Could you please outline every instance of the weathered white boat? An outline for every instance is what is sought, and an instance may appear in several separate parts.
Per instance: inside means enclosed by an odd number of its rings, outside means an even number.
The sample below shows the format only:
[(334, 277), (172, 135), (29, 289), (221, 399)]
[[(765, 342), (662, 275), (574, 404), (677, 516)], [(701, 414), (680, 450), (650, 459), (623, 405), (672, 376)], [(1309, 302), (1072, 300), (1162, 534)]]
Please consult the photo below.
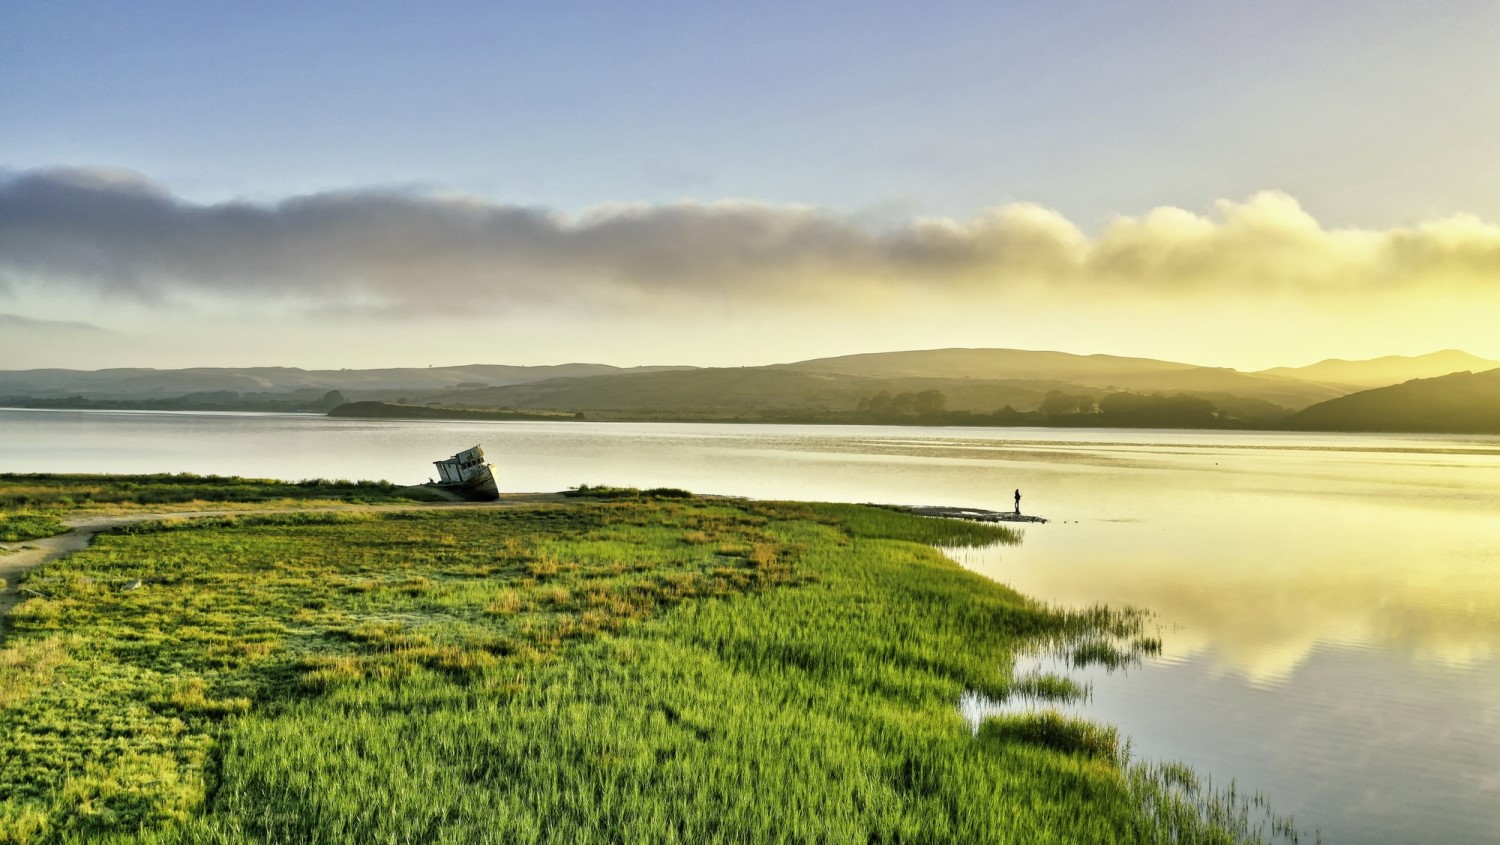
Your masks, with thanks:
[(448, 459), (434, 462), (440, 476), (433, 486), (456, 494), (468, 499), (482, 501), (497, 500), (500, 495), (491, 465), (485, 461), (483, 449), (478, 445), (458, 453)]

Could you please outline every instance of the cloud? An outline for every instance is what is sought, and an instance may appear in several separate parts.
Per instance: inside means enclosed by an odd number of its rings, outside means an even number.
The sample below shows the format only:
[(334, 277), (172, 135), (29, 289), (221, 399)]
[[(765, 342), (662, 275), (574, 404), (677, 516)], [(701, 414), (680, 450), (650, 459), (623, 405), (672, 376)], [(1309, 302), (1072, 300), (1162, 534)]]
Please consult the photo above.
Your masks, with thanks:
[(92, 323), (76, 321), (61, 321), (37, 319), (14, 314), (0, 313), (0, 330), (11, 331), (26, 331), (45, 332), (52, 335), (62, 332), (73, 332), (87, 334), (109, 334), (109, 331)]
[(1170, 207), (1112, 220), (1093, 237), (1055, 211), (1031, 204), (1008, 204), (968, 220), (918, 218), (877, 229), (820, 209), (742, 201), (602, 206), (575, 216), (463, 197), (374, 190), (318, 193), (271, 203), (190, 204), (135, 173), (74, 168), (0, 175), (0, 292), (25, 286), (58, 286), (151, 302), (187, 297), (284, 298), (318, 308), (416, 313), (579, 302), (644, 307), (716, 302), (774, 305), (817, 303), (859, 308), (945, 297), (985, 301), (1021, 294), (1038, 297), (1244, 295), (1347, 296), (1399, 295), (1413, 291), (1493, 289), (1500, 281), (1500, 228), (1463, 215), (1387, 230), (1326, 229), (1288, 195), (1266, 191), (1241, 202), (1220, 201), (1208, 216)]

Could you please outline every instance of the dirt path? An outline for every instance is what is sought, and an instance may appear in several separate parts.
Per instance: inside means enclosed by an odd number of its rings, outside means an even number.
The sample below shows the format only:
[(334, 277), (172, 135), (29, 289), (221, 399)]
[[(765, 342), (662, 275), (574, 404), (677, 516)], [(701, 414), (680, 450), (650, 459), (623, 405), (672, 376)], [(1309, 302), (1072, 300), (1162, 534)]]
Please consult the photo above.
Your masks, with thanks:
[(0, 577), (6, 585), (0, 592), (0, 639), (5, 634), (9, 610), (23, 598), (22, 580), (26, 573), (40, 565), (66, 556), (87, 547), (99, 533), (123, 526), (152, 521), (228, 516), (250, 516), (274, 514), (333, 512), (394, 512), (415, 510), (504, 508), (543, 503), (555, 503), (572, 501), (556, 493), (504, 494), (499, 501), (479, 503), (458, 501), (454, 502), (377, 504), (345, 504), (332, 506), (162, 512), (143, 512), (107, 515), (77, 515), (63, 519), (73, 528), (71, 532), (53, 537), (16, 543), (0, 543)]

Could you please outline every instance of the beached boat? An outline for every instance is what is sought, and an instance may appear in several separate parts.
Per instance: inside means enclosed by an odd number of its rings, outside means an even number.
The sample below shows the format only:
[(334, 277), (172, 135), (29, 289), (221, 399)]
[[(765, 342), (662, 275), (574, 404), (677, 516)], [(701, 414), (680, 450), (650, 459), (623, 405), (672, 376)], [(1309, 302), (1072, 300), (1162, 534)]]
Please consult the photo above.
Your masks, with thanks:
[(440, 477), (431, 485), (471, 500), (486, 501), (498, 499), (500, 494), (490, 464), (486, 462), (482, 448), (477, 445), (444, 460), (434, 462)]

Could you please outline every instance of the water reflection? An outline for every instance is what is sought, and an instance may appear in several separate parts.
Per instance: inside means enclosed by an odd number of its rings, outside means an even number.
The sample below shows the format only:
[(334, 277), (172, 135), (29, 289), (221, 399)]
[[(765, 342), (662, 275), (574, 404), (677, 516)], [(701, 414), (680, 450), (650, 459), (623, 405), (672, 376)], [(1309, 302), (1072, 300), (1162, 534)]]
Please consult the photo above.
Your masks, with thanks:
[(1320, 829), (1323, 841), (1379, 844), (1427, 842), (1482, 843), (1500, 841), (1500, 782), (1495, 764), (1500, 754), (1500, 659), (1463, 670), (1434, 665), (1419, 666), (1373, 649), (1318, 649), (1308, 656), (1297, 676), (1273, 688), (1250, 686), (1193, 656), (1173, 662), (1147, 660), (1124, 672), (1095, 667), (1076, 670), (1066, 662), (1042, 655), (1020, 662), (1018, 673), (1062, 673), (1092, 693), (1086, 702), (968, 701), (970, 719), (1040, 706), (1115, 725), (1130, 738), (1135, 759), (1185, 762), (1201, 773), (1265, 793), (1276, 813), (1294, 816), (1303, 830)]
[(1462, 667), (1480, 665), (1500, 652), (1500, 530), (1485, 531), (1490, 521), (1467, 514), (1421, 513), (1360, 501), (1340, 504), (1268, 501), (1241, 495), (1232, 509), (1198, 507), (1185, 501), (1172, 516), (1130, 523), (1097, 521), (1032, 528), (1023, 549), (952, 550), (952, 554), (964, 565), (1028, 594), (1072, 605), (1102, 603), (1139, 606), (1154, 611), (1171, 632), (1164, 640), (1164, 657), (1178, 660), (1202, 654), (1215, 671), (1239, 673), (1256, 685), (1282, 683), (1318, 648), (1374, 648), (1413, 660)]
[(1023, 547), (949, 551), (961, 563), (1033, 596), (1075, 607), (1101, 602), (1150, 608), (1161, 627), (1162, 655), (1124, 676), (1041, 657), (1020, 664), (1018, 673), (1064, 673), (1092, 691), (1088, 704), (1063, 705), (1064, 711), (1118, 725), (1144, 757), (1186, 761), (1201, 771), (1233, 776), (1268, 792), (1276, 809), (1322, 830), (1326, 842), (1500, 842), (1500, 560), (1500, 524), (1491, 507), (1478, 507), (1500, 487), (1490, 456), (1390, 459), (1373, 469), (1336, 453), (1262, 460), (1264, 474), (1205, 472), (1206, 485), (1172, 468), (1113, 480), (1108, 493), (1097, 493), (1079, 519), (1032, 528)]

